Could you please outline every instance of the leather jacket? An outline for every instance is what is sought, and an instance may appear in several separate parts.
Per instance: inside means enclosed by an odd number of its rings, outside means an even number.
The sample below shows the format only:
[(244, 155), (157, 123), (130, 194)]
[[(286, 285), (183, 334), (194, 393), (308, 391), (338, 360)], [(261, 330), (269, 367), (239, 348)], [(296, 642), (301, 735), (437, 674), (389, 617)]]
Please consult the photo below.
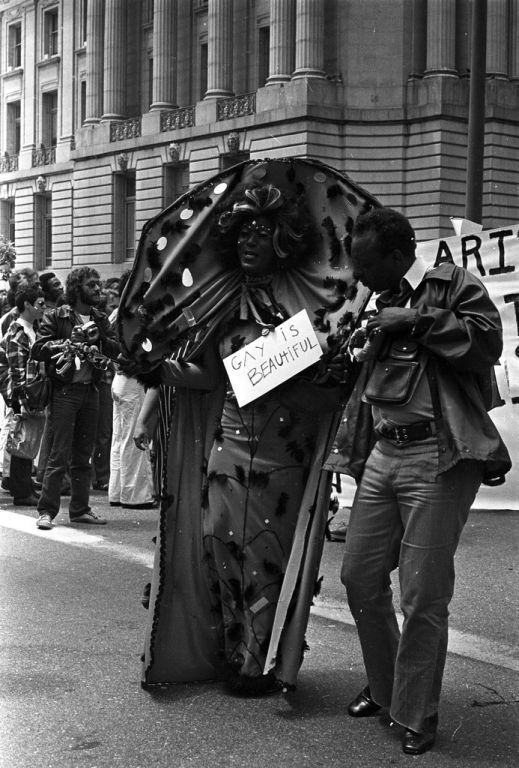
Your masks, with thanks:
[[(439, 451), (438, 473), (444, 472), (463, 459), (475, 459), (484, 463), (484, 483), (493, 485), (504, 481), (504, 474), (511, 469), (511, 460), (507, 449), (487, 411), (501, 402), (496, 396), (497, 390), (493, 368), (502, 353), (502, 326), (499, 313), (480, 280), (465, 270), (451, 263), (443, 263), (428, 271), (411, 297), (411, 307), (419, 310), (412, 336), (429, 354), (428, 366), (434, 367), (441, 414), (435, 414)], [(376, 440), (370, 406), (360, 400), (373, 364), (367, 360), (363, 365), (351, 396), (345, 408), (335, 442), (324, 468), (360, 479), (367, 458)], [(379, 310), (390, 303), (385, 291), (376, 302)]]
[[(72, 330), (78, 323), (77, 316), (70, 305), (65, 304), (45, 312), (40, 325), (36, 340), (31, 351), (31, 356), (35, 359), (45, 361), (47, 375), (54, 380), (67, 383), (71, 381), (74, 374), (74, 366), (70, 367), (64, 375), (59, 375), (56, 370), (55, 363), (52, 358), (59, 349), (59, 343), (71, 338)], [(121, 349), (115, 332), (110, 323), (106, 314), (92, 307), (90, 311), (90, 317), (96, 324), (99, 330), (99, 339), (96, 343), (101, 353), (112, 359), (116, 359)], [(95, 384), (104, 373), (93, 366), (92, 373), (92, 379)]]

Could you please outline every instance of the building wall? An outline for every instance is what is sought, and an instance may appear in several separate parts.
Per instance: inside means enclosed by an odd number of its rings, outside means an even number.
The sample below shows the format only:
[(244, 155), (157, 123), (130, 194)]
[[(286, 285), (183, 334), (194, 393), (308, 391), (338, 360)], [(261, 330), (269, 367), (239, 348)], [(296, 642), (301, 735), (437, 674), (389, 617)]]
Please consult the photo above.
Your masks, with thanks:
[[(423, 0), (324, 0), (320, 3), (285, 0), (287, 10), (292, 12), (294, 47), (287, 52), (289, 70), (282, 82), (259, 82), (261, 30), (270, 27), (270, 45), (274, 39), (270, 0), (234, 0), (233, 24), (221, 31), (226, 43), (221, 52), (208, 51), (210, 78), (215, 55), (226, 59), (231, 89), (226, 102), (202, 97), (204, 46), (208, 46), (211, 0), (173, 0), (168, 69), (170, 107), (149, 110), (147, 62), (151, 52), (156, 78), (158, 39), (144, 19), (145, 2), (127, 2), (120, 26), (125, 63), (113, 82), (107, 64), (112, 30), (103, 25), (104, 47), (97, 62), (105, 106), (108, 92), (122, 106), (124, 119), (118, 122), (83, 113), (90, 108), (81, 102), (81, 82), (93, 89), (92, 42), (83, 44), (83, 0), (40, 0), (30, 3), (7, 0), (0, 4), (0, 200), (16, 200), (16, 245), (19, 265), (40, 264), (36, 200), (42, 189), (52, 197), (52, 266), (63, 276), (73, 265), (96, 264), (104, 277), (130, 267), (131, 261), (113, 262), (118, 252), (114, 222), (121, 175), (135, 173), (135, 246), (143, 225), (164, 206), (167, 168), (187, 164), (191, 186), (248, 154), (253, 159), (291, 155), (317, 158), (343, 171), (383, 202), (408, 214), (421, 240), (452, 234), (450, 217), (464, 215), (472, 0), (454, 0), (449, 4), (433, 4)], [(488, 228), (519, 220), (516, 190), (519, 176), (519, 67), (518, 0), (506, 0), (506, 18), (489, 17), (489, 62), (494, 67), (487, 80), (484, 203), (484, 226)], [(40, 152), (45, 119), (43, 94), (58, 90), (57, 143), (50, 154)], [(44, 57), (43, 15), (56, 7), (60, 17), (59, 54)], [(21, 100), (21, 145), (18, 157), (4, 157), (9, 139), (8, 104)], [(23, 24), (22, 67), (9, 67), (9, 25)], [(304, 32), (295, 8), (317, 14)], [(180, 121), (177, 127), (161, 130), (163, 112)], [(302, 59), (316, 71), (302, 75), (293, 70)], [(439, 7), (452, 14), (444, 36)], [(229, 112), (223, 118), (218, 112), (224, 102)], [(506, 61), (506, 72), (498, 72), (501, 61)], [(498, 6), (489, 2), (489, 15)]]

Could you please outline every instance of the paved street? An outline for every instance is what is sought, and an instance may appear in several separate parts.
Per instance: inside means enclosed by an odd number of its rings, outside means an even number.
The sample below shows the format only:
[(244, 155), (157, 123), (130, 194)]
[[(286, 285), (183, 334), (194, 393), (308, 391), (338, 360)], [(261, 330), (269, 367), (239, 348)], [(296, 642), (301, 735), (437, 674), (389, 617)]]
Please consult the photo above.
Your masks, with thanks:
[(110, 520), (105, 528), (69, 526), (64, 503), (57, 525), (50, 533), (36, 530), (33, 511), (13, 507), (7, 494), (0, 493), (0, 618), (2, 651), (0, 659), (0, 767), (5, 768), (242, 768), (373, 768), (416, 764), (439, 767), (515, 768), (519, 763), (519, 588), (519, 512), (473, 511), (464, 533), (457, 558), (458, 584), (452, 607), (450, 647), (440, 717), (440, 734), (435, 750), (415, 759), (400, 752), (400, 731), (384, 717), (357, 722), (345, 714), (347, 703), (365, 683), (356, 635), (338, 576), (343, 544), (327, 542), (322, 569), (323, 588), (313, 610), (308, 631), (309, 649), (295, 694), (248, 700), (231, 697), (217, 684), (182, 685), (147, 692), (140, 689), (140, 657), (145, 613), (139, 601), (144, 583), (149, 581), (156, 510), (136, 511), (109, 508), (105, 494), (93, 493), (94, 508)]

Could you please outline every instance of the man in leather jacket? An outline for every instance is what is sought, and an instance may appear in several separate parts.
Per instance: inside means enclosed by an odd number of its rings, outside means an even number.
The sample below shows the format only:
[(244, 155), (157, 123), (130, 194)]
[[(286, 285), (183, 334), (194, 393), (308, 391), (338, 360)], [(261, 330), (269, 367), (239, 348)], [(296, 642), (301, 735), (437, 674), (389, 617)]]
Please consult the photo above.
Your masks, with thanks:
[(71, 494), (69, 512), (70, 522), (101, 525), (107, 522), (92, 511), (89, 505), (90, 476), (91, 470), (90, 461), (95, 437), (99, 403), (97, 384), (108, 358), (116, 359), (119, 352), (119, 344), (106, 315), (95, 308), (101, 298), (101, 280), (96, 270), (88, 266), (72, 270), (66, 281), (66, 304), (50, 310), (45, 314), (32, 350), (33, 357), (46, 362), (47, 372), (53, 383), (50, 417), (52, 440), (49, 457), (43, 478), (42, 490), (38, 505), (37, 527), (49, 531), (60, 508), (61, 482), (70, 460)]
[[(493, 367), (502, 352), (502, 329), (499, 313), (479, 279), (456, 265), (444, 262), (430, 269), (415, 257), (415, 235), (407, 219), (396, 211), (380, 208), (358, 217), (352, 233), (352, 256), (355, 277), (378, 295), (377, 314), (368, 321), (366, 331), (373, 347), (377, 336), (381, 341), (375, 360), (365, 360), (344, 416), (344, 420), (328, 468), (353, 475), (358, 482), (347, 533), (341, 577), (358, 631), (369, 684), (350, 704), (347, 712), (354, 717), (372, 716), (387, 708), (393, 721), (404, 727), (402, 746), (404, 753), (418, 755), (432, 748), (437, 732), (439, 699), (447, 647), (448, 607), (454, 588), (454, 557), (461, 532), (481, 482), (499, 484), (511, 466), (509, 454), (486, 410), (491, 406)], [(389, 573), (398, 566), (404, 624), (400, 633), (393, 605)]]

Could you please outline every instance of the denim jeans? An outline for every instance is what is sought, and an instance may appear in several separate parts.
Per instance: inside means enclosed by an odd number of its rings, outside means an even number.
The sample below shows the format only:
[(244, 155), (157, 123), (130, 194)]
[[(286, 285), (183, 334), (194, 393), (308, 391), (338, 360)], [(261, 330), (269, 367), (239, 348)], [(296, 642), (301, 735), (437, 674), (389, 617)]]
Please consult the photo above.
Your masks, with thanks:
[[(438, 476), (438, 449), (435, 437), (403, 447), (382, 439), (375, 446), (368, 460), (353, 503), (346, 539), (341, 579), (346, 587), (349, 605), (357, 627), (372, 697), (379, 705), (389, 707), (392, 719), (404, 726), (418, 732), (422, 731), (424, 718), (437, 713), (447, 648), (448, 608), (454, 589), (454, 556), (461, 533), (482, 478), (482, 463), (465, 459)], [(404, 624), (400, 634), (393, 605), (390, 574), (398, 566)]]
[(98, 391), (94, 384), (71, 383), (72, 384), (55, 384), (50, 409), (52, 440), (49, 457), (43, 479), (42, 491), (38, 504), (38, 513), (47, 513), (53, 518), (59, 513), (60, 505), (62, 479), (70, 462), (71, 495), (69, 509), (70, 519), (77, 517), (90, 510), (89, 501), (91, 468), (90, 461), (95, 440), (99, 401)]

